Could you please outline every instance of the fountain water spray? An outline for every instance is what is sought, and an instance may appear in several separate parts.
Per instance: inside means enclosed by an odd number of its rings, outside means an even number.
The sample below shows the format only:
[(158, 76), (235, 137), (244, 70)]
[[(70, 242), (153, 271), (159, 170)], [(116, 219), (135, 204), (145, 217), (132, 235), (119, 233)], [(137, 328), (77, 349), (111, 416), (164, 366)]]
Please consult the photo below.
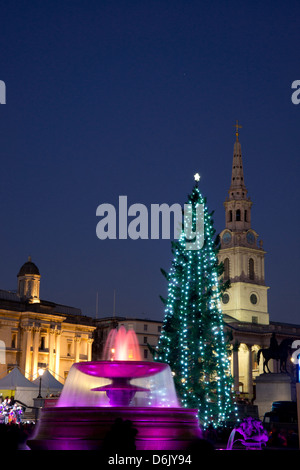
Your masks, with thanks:
[(57, 450), (72, 449), (101, 450), (106, 437), (116, 419), (123, 418), (132, 422), (137, 431), (136, 446), (137, 450), (153, 449), (160, 450), (185, 449), (195, 439), (201, 437), (196, 410), (181, 408), (178, 402), (169, 364), (141, 361), (136, 334), (131, 330), (127, 331), (122, 327), (118, 330), (113, 330), (109, 333), (104, 350), (104, 361), (81, 362), (73, 364), (70, 370), (56, 407), (42, 409), (36, 436), (27, 443), (31, 449), (53, 449)]

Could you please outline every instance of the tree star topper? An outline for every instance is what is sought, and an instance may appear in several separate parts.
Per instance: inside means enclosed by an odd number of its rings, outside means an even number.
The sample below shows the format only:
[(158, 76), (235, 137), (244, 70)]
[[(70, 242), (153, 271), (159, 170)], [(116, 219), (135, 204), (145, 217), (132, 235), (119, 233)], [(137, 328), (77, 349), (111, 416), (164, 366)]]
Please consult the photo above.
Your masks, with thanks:
[(195, 181), (198, 182), (200, 181), (200, 177), (199, 173), (196, 173), (194, 176)]

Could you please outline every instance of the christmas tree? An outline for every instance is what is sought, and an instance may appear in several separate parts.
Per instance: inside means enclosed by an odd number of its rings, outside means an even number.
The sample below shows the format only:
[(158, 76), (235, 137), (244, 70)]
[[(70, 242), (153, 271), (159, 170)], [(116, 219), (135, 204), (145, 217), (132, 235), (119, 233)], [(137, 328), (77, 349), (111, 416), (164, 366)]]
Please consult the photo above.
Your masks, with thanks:
[[(208, 211), (205, 198), (201, 196), (197, 181), (185, 205), (185, 215), (180, 238), (172, 244), (173, 262), (169, 273), (162, 271), (168, 282), (168, 297), (164, 300), (165, 306), (165, 316), (160, 337), (154, 358), (156, 361), (168, 363), (172, 371), (178, 396), (183, 407), (193, 408), (197, 409), (200, 421), (205, 429), (210, 423), (217, 427), (227, 419), (233, 408), (231, 393), (231, 386), (230, 365), (228, 355), (228, 346), (225, 340), (222, 312), (220, 306), (220, 300), (223, 293), (229, 286), (220, 279), (223, 268), (218, 262), (217, 255), (218, 245), (214, 240), (215, 231), (213, 227), (212, 215)], [(197, 237), (197, 227), (203, 232)], [(190, 240), (191, 234), (196, 234), (194, 239)], [(199, 226), (199, 213), (202, 220)]]

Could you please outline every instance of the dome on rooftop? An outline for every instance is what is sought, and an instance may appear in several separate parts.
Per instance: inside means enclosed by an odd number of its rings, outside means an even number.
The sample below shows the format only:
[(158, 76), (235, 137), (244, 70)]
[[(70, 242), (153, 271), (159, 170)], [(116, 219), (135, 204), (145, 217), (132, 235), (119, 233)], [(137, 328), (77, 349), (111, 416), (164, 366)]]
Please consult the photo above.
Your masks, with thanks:
[(29, 255), (28, 261), (24, 263), (20, 270), (18, 274), (18, 278), (19, 276), (23, 276), (27, 274), (36, 275), (40, 275), (39, 269), (37, 267), (31, 260), (31, 258)]

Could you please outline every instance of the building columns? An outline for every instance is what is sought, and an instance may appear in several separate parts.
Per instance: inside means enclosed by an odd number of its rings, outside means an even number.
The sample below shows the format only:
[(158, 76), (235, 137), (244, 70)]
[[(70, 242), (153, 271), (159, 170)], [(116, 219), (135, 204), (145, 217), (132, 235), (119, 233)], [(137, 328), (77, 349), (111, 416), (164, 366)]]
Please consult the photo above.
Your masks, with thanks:
[(54, 357), (55, 343), (55, 333), (56, 333), (55, 329), (50, 329), (49, 334), (49, 370), (52, 375), (55, 369), (55, 361)]
[(234, 390), (237, 394), (239, 391), (239, 363), (238, 352), (238, 348), (233, 348), (233, 370), (234, 386)]
[(25, 377), (29, 379), (31, 378), (31, 345), (32, 327), (30, 326), (26, 326), (25, 328), (24, 326), (25, 338), (25, 345), (24, 350), (25, 350), (24, 371)]
[(32, 364), (31, 374), (32, 376), (32, 380), (35, 380), (38, 376), (38, 358), (40, 342), (40, 327), (34, 327), (33, 330), (34, 333), (33, 338), (33, 345)]
[(78, 362), (79, 362), (80, 358), (80, 349), (81, 337), (78, 336), (74, 338), (75, 346), (75, 363)]
[(247, 373), (248, 371), (248, 378), (247, 376), (248, 382), (248, 386), (247, 388), (249, 399), (252, 399), (253, 397), (253, 380), (252, 371), (253, 367), (252, 362), (252, 345), (247, 344), (248, 352), (248, 368)]
[(55, 371), (54, 369), (55, 377), (58, 381), (59, 380), (60, 372), (60, 353), (61, 333), (62, 332), (58, 331), (56, 333), (55, 352), (56, 350), (55, 365)]
[(88, 359), (86, 360), (91, 361), (92, 359), (92, 348), (93, 340), (91, 337), (89, 340), (88, 338), (87, 345), (87, 353)]

